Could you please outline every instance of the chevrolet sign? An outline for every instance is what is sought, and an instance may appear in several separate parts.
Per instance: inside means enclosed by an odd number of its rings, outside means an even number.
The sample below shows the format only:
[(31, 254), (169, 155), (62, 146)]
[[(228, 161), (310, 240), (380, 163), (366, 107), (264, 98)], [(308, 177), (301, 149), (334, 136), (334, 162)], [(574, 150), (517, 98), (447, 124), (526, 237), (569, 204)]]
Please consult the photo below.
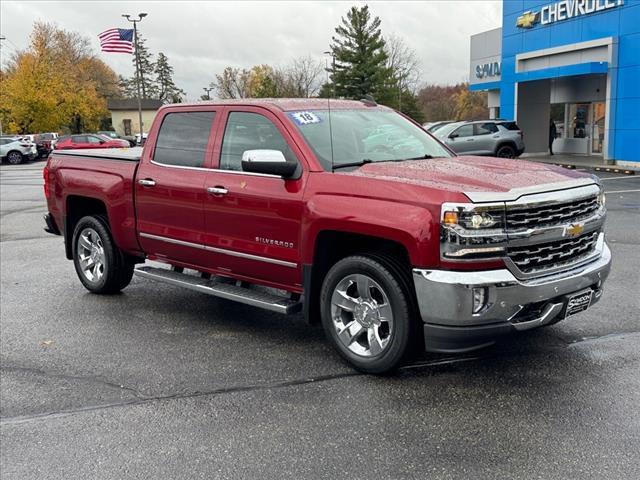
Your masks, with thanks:
[(534, 27), (538, 23), (546, 25), (565, 20), (618, 7), (624, 5), (624, 0), (564, 0), (545, 6), (538, 12), (528, 11), (519, 16), (516, 21), (516, 26), (525, 29), (529, 29)]

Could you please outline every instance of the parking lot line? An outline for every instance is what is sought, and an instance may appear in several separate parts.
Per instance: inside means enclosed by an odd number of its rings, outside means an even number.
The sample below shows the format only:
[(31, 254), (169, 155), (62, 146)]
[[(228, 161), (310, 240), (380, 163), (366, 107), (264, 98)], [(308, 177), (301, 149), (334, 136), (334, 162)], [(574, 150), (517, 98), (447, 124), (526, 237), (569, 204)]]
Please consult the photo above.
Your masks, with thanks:
[(608, 177), (600, 178), (601, 181), (616, 180), (621, 179), (625, 179), (630, 180), (630, 177), (628, 176), (623, 176), (619, 177)]
[(609, 191), (605, 192), (608, 194), (621, 193), (627, 193), (640, 192), (640, 189), (637, 189), (633, 190), (625, 190), (613, 191)]

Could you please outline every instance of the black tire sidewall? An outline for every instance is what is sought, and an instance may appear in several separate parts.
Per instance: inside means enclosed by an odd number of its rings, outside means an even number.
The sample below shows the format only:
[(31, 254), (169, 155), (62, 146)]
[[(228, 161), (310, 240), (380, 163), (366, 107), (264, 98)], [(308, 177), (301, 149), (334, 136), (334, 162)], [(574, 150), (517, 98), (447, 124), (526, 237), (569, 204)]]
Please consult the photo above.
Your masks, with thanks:
[[(24, 162), (24, 156), (19, 152), (15, 151), (12, 151), (7, 154), (6, 158), (8, 163), (12, 165), (18, 165)], [(20, 157), (17, 158), (20, 159), (16, 162), (11, 162), (10, 157), (16, 154)]]
[[(516, 152), (514, 148), (512, 146), (508, 145), (503, 145), (498, 148), (496, 152), (496, 156), (500, 158), (515, 158)], [(500, 152), (504, 150), (507, 150), (511, 152), (511, 154), (506, 156), (502, 156), (501, 157)]]
[[(353, 256), (342, 259), (333, 266), (326, 275), (321, 289), (320, 298), (321, 315), (323, 327), (327, 336), (340, 355), (353, 365), (356, 369), (369, 373), (379, 374), (388, 372), (398, 367), (406, 356), (409, 349), (412, 317), (407, 292), (403, 290), (402, 283), (382, 263), (369, 257), (363, 256)], [(367, 275), (377, 282), (385, 291), (390, 302), (394, 317), (394, 326), (389, 344), (384, 352), (374, 357), (365, 357), (354, 354), (343, 346), (336, 333), (331, 316), (331, 298), (336, 285), (346, 276), (359, 273)]]
[[(115, 293), (121, 289), (120, 285), (121, 281), (119, 273), (121, 261), (121, 254), (115, 245), (111, 236), (107, 221), (99, 216), (88, 216), (80, 219), (76, 225), (73, 236), (72, 243), (73, 260), (77, 275), (84, 286), (90, 291), (96, 293)], [(91, 228), (96, 231), (102, 241), (105, 257), (104, 273), (101, 279), (96, 282), (89, 281), (84, 275), (82, 271), (77, 253), (77, 246), (80, 234), (85, 228)]]

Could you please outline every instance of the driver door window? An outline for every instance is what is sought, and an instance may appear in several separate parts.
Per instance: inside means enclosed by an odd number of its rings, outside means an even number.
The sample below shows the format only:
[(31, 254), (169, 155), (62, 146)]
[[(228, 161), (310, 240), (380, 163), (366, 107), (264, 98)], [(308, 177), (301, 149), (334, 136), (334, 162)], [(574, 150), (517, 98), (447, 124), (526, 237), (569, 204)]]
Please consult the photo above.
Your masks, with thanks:
[(297, 162), (296, 158), (282, 135), (274, 124), (264, 116), (256, 113), (246, 112), (231, 112), (229, 114), (221, 148), (220, 165), (220, 170), (227, 170), (242, 171), (241, 161), (243, 153), (248, 150), (264, 149), (281, 151), (288, 161)]

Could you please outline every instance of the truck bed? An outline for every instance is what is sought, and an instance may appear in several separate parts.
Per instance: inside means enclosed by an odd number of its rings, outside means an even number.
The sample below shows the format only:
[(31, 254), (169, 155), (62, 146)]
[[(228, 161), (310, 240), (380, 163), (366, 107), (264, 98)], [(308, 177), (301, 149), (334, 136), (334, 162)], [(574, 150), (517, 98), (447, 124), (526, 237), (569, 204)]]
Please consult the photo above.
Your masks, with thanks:
[(64, 155), (88, 157), (93, 157), (103, 159), (112, 159), (138, 162), (141, 157), (143, 149), (142, 147), (134, 147), (132, 148), (121, 148), (99, 149), (88, 149), (66, 150), (56, 150), (52, 153), (56, 155)]
[(66, 216), (70, 210), (82, 211), (86, 202), (99, 202), (108, 218), (114, 239), (124, 252), (135, 255), (139, 254), (140, 250), (135, 229), (134, 184), (136, 173), (142, 153), (142, 148), (109, 149), (54, 150), (49, 157), (47, 174), (50, 180), (51, 196), (48, 203), (50, 213), (65, 235), (70, 237), (73, 231), (66, 231)]

